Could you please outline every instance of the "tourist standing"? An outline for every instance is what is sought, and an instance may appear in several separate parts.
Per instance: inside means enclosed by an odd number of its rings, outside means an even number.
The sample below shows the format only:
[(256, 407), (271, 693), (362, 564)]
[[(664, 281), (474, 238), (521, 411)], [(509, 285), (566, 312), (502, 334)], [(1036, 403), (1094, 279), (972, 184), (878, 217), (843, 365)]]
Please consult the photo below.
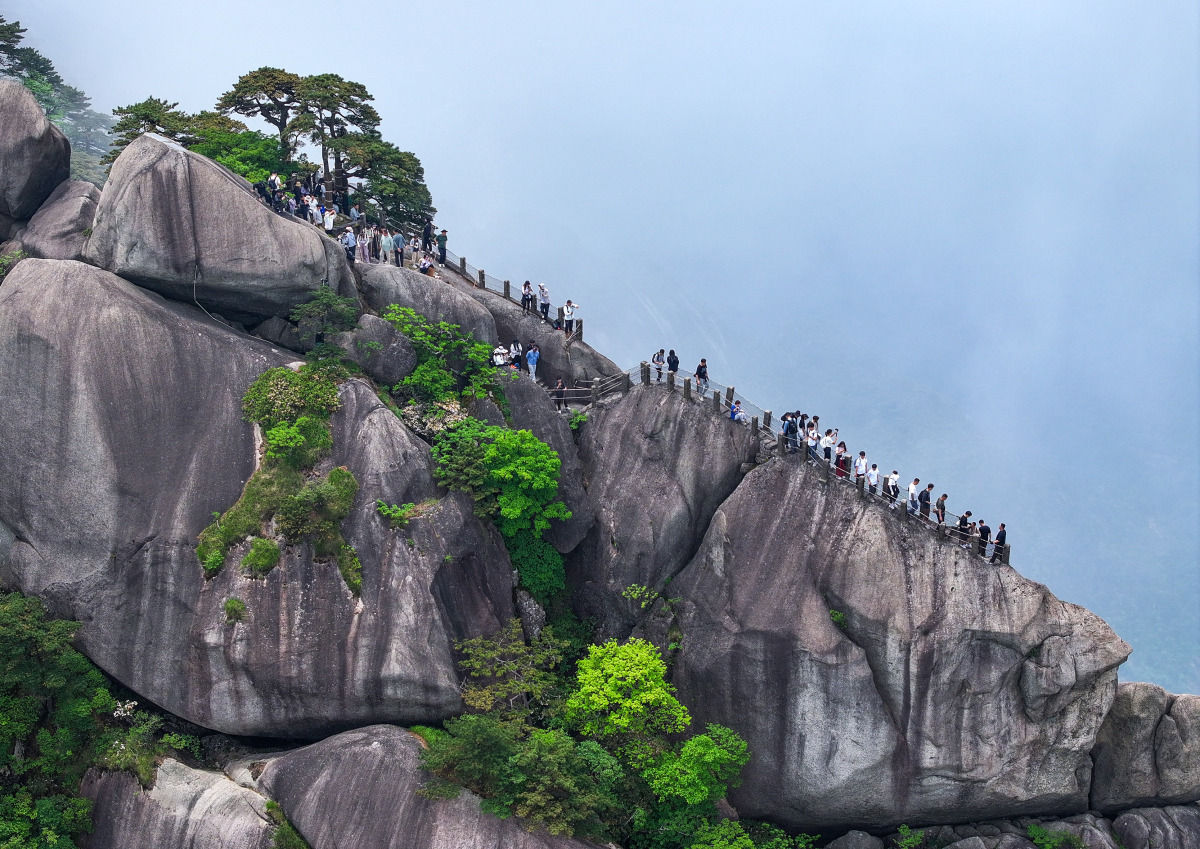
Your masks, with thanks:
[(527, 280), (523, 283), (521, 303), (523, 312), (532, 312), (535, 308), (535, 298), (531, 282)]
[(651, 361), (655, 368), (657, 374), (656, 381), (661, 382), (663, 374), (663, 368), (665, 364), (665, 349), (660, 349), (657, 353), (652, 356)]
[(866, 477), (868, 470), (867, 456), (865, 451), (860, 451), (858, 456), (854, 462), (854, 475), (856, 484), (862, 479)]
[(569, 336), (574, 332), (575, 315), (578, 310), (578, 305), (574, 303), (568, 298), (563, 308), (564, 326), (564, 332)]
[(939, 527), (944, 526), (945, 521), (947, 494), (943, 493), (937, 500), (935, 506), (935, 511), (937, 519), (937, 523)]
[(426, 218), (421, 234), (421, 249), (427, 252), (432, 249), (433, 227), (431, 219)]
[(346, 253), (348, 261), (353, 266), (355, 259), (357, 244), (357, 240), (351, 227), (347, 226), (340, 241)]
[(677, 373), (679, 368), (679, 359), (673, 348), (668, 353), (666, 360), (668, 377), (673, 380)]
[(540, 350), (536, 343), (531, 340), (525, 356), (525, 360), (528, 371), (531, 377), (536, 381), (536, 373), (538, 361), (540, 360)]
[(913, 482), (910, 484), (908, 492), (908, 505), (907, 509), (910, 514), (916, 514), (919, 508), (918, 493), (918, 488), (920, 482), (918, 478), (914, 478)]
[(509, 347), (510, 357), (512, 365), (519, 370), (524, 370), (524, 366), (522, 358), (523, 353), (523, 348), (519, 340), (514, 339)]
[(930, 517), (930, 509), (934, 484), (928, 484), (926, 488), (920, 492), (918, 496), (919, 508), (919, 513), (924, 520), (928, 521)]
[(446, 229), (442, 229), (436, 238), (438, 249), (438, 265), (444, 267), (446, 260), (446, 245), (448, 237)]
[(982, 557), (986, 557), (986, 549), (991, 537), (991, 528), (987, 525), (986, 520), (979, 520), (977, 528), (979, 537), (978, 550), (978, 555)]
[(548, 313), (550, 306), (550, 299), (547, 287), (544, 284), (538, 283), (538, 301), (541, 317), (544, 322), (548, 322)]
[(891, 505), (891, 509), (895, 508), (897, 499), (900, 492), (899, 481), (899, 474), (897, 470), (893, 470), (890, 476), (886, 477), (885, 488), (887, 499)]
[(556, 410), (560, 411), (566, 408), (569, 412), (569, 405), (566, 398), (565, 386), (561, 377), (557, 382), (552, 393), (556, 406)]
[(1002, 559), (1002, 551), (1006, 543), (1006, 529), (1004, 523), (1000, 523), (996, 532), (993, 548), (993, 553), (990, 562), (995, 564), (998, 559)]
[(877, 464), (872, 464), (867, 474), (867, 482), (868, 490), (871, 495), (875, 495), (877, 493), (879, 481), (879, 473)]
[(701, 358), (700, 362), (696, 367), (694, 375), (695, 379), (696, 387), (702, 398), (704, 395), (704, 391), (709, 388), (709, 378), (707, 362), (705, 358)]

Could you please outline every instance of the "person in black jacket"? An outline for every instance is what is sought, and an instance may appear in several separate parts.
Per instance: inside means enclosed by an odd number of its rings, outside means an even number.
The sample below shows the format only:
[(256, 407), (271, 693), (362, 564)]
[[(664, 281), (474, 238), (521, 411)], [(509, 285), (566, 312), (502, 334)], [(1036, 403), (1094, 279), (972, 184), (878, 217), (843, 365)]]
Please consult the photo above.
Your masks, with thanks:
[(702, 398), (704, 392), (709, 386), (709, 379), (707, 363), (705, 358), (702, 358), (696, 368), (694, 373), (696, 388)]
[(991, 537), (991, 529), (984, 520), (979, 520), (977, 528), (979, 534), (978, 553), (981, 557), (986, 556), (986, 549)]
[(680, 360), (673, 349), (669, 351), (667, 358), (667, 367), (668, 375), (673, 378), (678, 373)]
[(1006, 531), (1004, 523), (1000, 523), (996, 532), (994, 543), (993, 552), (990, 562), (995, 563), (1002, 558), (1002, 550), (1006, 544)]

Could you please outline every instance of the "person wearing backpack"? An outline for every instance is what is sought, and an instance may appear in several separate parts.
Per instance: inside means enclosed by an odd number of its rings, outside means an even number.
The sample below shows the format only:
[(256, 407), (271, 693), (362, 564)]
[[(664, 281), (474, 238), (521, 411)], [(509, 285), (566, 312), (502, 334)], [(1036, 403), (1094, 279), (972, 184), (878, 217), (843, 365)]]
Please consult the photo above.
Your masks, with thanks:
[(346, 253), (348, 261), (352, 266), (355, 262), (356, 247), (358, 243), (352, 228), (347, 225), (340, 241)]
[(666, 361), (668, 376), (672, 378), (677, 374), (679, 367), (679, 359), (672, 348), (668, 353)]
[(656, 381), (661, 383), (663, 372), (663, 367), (665, 363), (665, 349), (659, 349), (659, 351), (652, 356), (651, 361), (656, 370), (657, 374)]

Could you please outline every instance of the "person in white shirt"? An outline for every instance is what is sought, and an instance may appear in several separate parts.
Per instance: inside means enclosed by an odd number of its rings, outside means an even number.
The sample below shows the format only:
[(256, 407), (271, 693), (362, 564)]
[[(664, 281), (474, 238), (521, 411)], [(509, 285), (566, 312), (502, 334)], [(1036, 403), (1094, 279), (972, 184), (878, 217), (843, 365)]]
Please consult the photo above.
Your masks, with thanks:
[(829, 462), (832, 458), (833, 447), (836, 443), (837, 430), (831, 429), (827, 429), (824, 436), (820, 439), (820, 444), (823, 450), (825, 460)]
[(866, 476), (868, 468), (867, 459), (865, 451), (861, 451), (854, 462), (854, 474), (857, 484), (857, 480)]
[(540, 313), (543, 321), (548, 323), (548, 313), (550, 305), (550, 296), (547, 288), (544, 284), (538, 283), (538, 304)]
[(919, 506), (918, 497), (919, 492), (918, 487), (920, 482), (918, 478), (914, 478), (913, 482), (910, 484), (908, 494), (908, 512), (911, 514), (916, 514)]
[(569, 298), (563, 307), (564, 331), (568, 336), (572, 334), (574, 330), (575, 320), (575, 315), (579, 308), (579, 304), (574, 304)]
[(866, 474), (869, 493), (873, 495), (877, 493), (877, 491), (879, 480), (879, 473), (877, 464), (872, 464)]
[(806, 439), (809, 456), (813, 459), (818, 459), (818, 429), (810, 422), (807, 432)]
[(503, 367), (507, 365), (509, 360), (510, 354), (509, 349), (502, 345), (498, 345), (493, 351), (493, 365), (496, 367)]

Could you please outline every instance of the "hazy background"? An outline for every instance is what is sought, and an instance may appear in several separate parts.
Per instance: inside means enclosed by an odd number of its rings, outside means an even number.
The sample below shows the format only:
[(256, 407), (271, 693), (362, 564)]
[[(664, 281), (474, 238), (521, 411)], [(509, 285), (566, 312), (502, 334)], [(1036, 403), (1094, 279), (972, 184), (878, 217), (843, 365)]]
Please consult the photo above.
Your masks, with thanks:
[(156, 95), (192, 111), (210, 107), (241, 73), (268, 64), (303, 74), (331, 71), (364, 83), (376, 97), (386, 138), (419, 154), (452, 249), (495, 275), (548, 283), (554, 301), (581, 301), (591, 343), (625, 366), (662, 347), (675, 347), (687, 368), (706, 355), (714, 375), (766, 408), (814, 411), (883, 468), (934, 482), (953, 510), (1008, 524), (1015, 568), (1104, 616), (1135, 650), (1121, 677), (1200, 693), (1200, 402), (1199, 10), (1194, 0), (934, 3), (501, 2), (379, 3), (0, 0), (0, 13), (29, 27), (27, 39), (104, 110)]

